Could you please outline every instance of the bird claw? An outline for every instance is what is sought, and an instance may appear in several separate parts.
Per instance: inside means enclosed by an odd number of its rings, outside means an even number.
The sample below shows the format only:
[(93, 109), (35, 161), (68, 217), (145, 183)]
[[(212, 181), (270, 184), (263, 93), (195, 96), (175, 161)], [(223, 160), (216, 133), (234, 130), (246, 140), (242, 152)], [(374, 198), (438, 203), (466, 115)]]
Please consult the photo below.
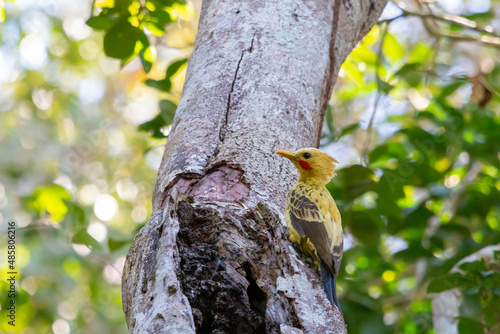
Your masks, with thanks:
[(315, 248), (308, 238), (302, 238), (302, 239), (299, 245), (301, 252), (302, 252), (308, 256), (314, 258), (318, 257), (317, 256)]

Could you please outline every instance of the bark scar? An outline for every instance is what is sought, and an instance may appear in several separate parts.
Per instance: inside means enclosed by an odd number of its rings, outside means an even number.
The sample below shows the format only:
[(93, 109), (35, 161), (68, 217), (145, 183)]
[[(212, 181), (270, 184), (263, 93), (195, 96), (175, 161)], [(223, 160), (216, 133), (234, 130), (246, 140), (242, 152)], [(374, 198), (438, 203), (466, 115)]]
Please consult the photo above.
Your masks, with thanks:
[(339, 24), (339, 20), (340, 4), (341, 0), (334, 0), (333, 8), (333, 12), (332, 27), (330, 44), (329, 51), (329, 58), (322, 87), (323, 93), (322, 91), (321, 103), (320, 107), (316, 132), (317, 135), (316, 140), (316, 147), (319, 147), (321, 136), (321, 131), (324, 120), (327, 107), (331, 94), (335, 80), (336, 59), (335, 55), (336, 37)]
[[(220, 129), (219, 136), (220, 142), (224, 141), (227, 130), (228, 121), (228, 117), (231, 107), (232, 94), (233, 94), (238, 75), (241, 63), (244, 57), (245, 53), (254, 51), (253, 50), (256, 33), (255, 31), (252, 38), (250, 47), (246, 49), (242, 50), (241, 55), (236, 68), (233, 80), (231, 85), (231, 89), (228, 95), (228, 100), (224, 120)], [(219, 146), (218, 145), (214, 156), (218, 154)]]
[(166, 205), (167, 200), (170, 194), (170, 191), (178, 182), (179, 181), (183, 179), (188, 180), (196, 180), (200, 179), (204, 176), (203, 175), (194, 173), (179, 173), (174, 177), (164, 189), (161, 195), (161, 198), (159, 204), (159, 209), (163, 209)]

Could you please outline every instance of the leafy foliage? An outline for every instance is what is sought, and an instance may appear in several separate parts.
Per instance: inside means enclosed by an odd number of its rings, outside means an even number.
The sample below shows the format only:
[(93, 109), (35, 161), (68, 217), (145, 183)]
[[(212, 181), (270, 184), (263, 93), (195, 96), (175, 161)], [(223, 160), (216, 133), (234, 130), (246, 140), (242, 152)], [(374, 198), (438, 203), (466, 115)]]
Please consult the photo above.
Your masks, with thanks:
[[(0, 4), (1, 58), (6, 67), (0, 74), (0, 137), (4, 154), (0, 155), (0, 224), (11, 218), (18, 224), (18, 332), (51, 332), (122, 333), (126, 331), (120, 296), (120, 270), (133, 237), (151, 213), (151, 197), (158, 160), (174, 117), (195, 32), (196, 21), (189, 3), (171, 0), (96, 0), (89, 19), (89, 3), (48, 2), (27, 11), (8, 2)], [(445, 291), (456, 293), (460, 300), (458, 323), (459, 333), (479, 333), (499, 327), (500, 308), (499, 253), (487, 260), (475, 253), (500, 242), (500, 169), (499, 62), (496, 49), (482, 45), (478, 38), (487, 34), (476, 27), (495, 26), (499, 4), (493, 1), (485, 12), (462, 11), (463, 17), (478, 22), (474, 30), (450, 21), (419, 17), (389, 4), (391, 15), (374, 28), (343, 64), (326, 117), (323, 144), (344, 165), (328, 186), (341, 211), (346, 234), (345, 253), (337, 286), (349, 333), (433, 333), (432, 300)], [(411, 9), (424, 14), (428, 5), (438, 17), (446, 12), (437, 3), (427, 3)], [(456, 43), (455, 33), (461, 33), (460, 40), (476, 41), (475, 45)], [(13, 330), (0, 323), (1, 333)], [(9, 287), (2, 281), (0, 287), (4, 294)]]
[(95, 30), (104, 30), (105, 32), (103, 48), (107, 56), (121, 60), (125, 63), (131, 59), (139, 55), (145, 71), (149, 72), (154, 61), (154, 52), (144, 31), (146, 29), (154, 34), (158, 36), (162, 36), (167, 25), (175, 20), (168, 12), (176, 6), (184, 3), (184, 0), (174, 0), (170, 1), (152, 0), (143, 1), (133, 0), (118, 0), (110, 6), (107, 2), (101, 8), (101, 12), (96, 16), (91, 16), (86, 23)]
[[(86, 22), (92, 29), (105, 31), (103, 46), (106, 56), (113, 58), (120, 59), (123, 66), (139, 55), (143, 69), (147, 73), (151, 72), (156, 56), (156, 49), (150, 43), (146, 32), (156, 36), (162, 36), (168, 24), (175, 21), (172, 14), (179, 6), (184, 4), (185, 0), (148, 0), (144, 1), (134, 0), (121, 0), (110, 6), (103, 6), (100, 13), (96, 16), (91, 16)], [(161, 129), (171, 124), (176, 109), (171, 107), (172, 102), (166, 100), (160, 102), (160, 114), (153, 119), (139, 126), (139, 131), (149, 131), (154, 138), (166, 138)], [(188, 59), (182, 59), (174, 62), (167, 67), (165, 78), (160, 80), (148, 79), (144, 82), (148, 86), (169, 93), (172, 87), (172, 77), (187, 63)]]
[(141, 131), (145, 131), (149, 132), (152, 137), (157, 138), (164, 138), (166, 137), (162, 131), (166, 127), (172, 124), (175, 112), (177, 106), (172, 102), (168, 100), (163, 100), (159, 102), (160, 108), (160, 114), (150, 121), (149, 121), (142, 124), (137, 128)]
[[(5, 22), (0, 25), (0, 56), (3, 65), (0, 75), (0, 138), (2, 150), (0, 157), (0, 224), (4, 230), (7, 221), (15, 221), (17, 228), (16, 270), (19, 274), (16, 283), (16, 326), (12, 327), (5, 321), (0, 322), (0, 333), (123, 333), (127, 331), (121, 303), (120, 278), (125, 256), (135, 235), (151, 214), (151, 198), (157, 167), (165, 140), (160, 131), (157, 139), (136, 129), (151, 119), (160, 121), (154, 129), (168, 130), (174, 116), (188, 56), (195, 31), (191, 22), (194, 10), (190, 5), (177, 1), (95, 0), (94, 16), (89, 18), (92, 1), (53, 1), (32, 3), (5, 2)], [(169, 89), (160, 93), (145, 86), (143, 81), (165, 75), (166, 62), (180, 60), (176, 68), (168, 71)], [(179, 47), (188, 46), (182, 52), (162, 45), (160, 37)], [(0, 314), (6, 320), (7, 298), (3, 298)], [(6, 296), (9, 287), (3, 279), (0, 284), (1, 295)], [(172, 56), (156, 60), (156, 50)], [(1, 273), (6, 278), (6, 262), (2, 260)], [(6, 254), (6, 242), (2, 242), (2, 254)]]
[[(496, 57), (488, 73), (453, 76), (447, 75), (453, 67), (452, 54), (461, 48), (448, 41), (439, 39), (432, 42), (425, 40), (403, 41), (397, 27), (403, 26), (405, 18), (391, 23), (385, 35), (386, 22), (375, 27), (343, 66), (334, 93), (333, 105), (328, 109), (323, 144), (342, 152), (338, 157), (346, 156), (353, 147), (358, 149), (362, 163), (339, 169), (336, 176), (328, 186), (340, 209), (346, 234), (346, 248), (343, 261), (344, 271), (339, 276), (340, 301), (350, 333), (433, 333), (432, 299), (439, 301), (441, 291), (454, 291), (460, 299), (458, 325), (459, 333), (479, 333), (499, 327), (500, 315), (498, 311), (500, 266), (498, 260), (485, 261), (473, 253), (500, 242), (498, 218), (500, 211), (500, 137), (499, 96), (494, 93), (487, 101), (485, 92), (498, 86), (493, 74), (500, 70)], [(491, 59), (495, 51), (477, 45), (475, 51), (486, 59)], [(343, 135), (353, 122), (360, 125), (360, 129)], [(474, 96), (478, 86), (482, 89), (483, 96)], [(358, 72), (364, 68), (362, 81)], [(328, 114), (335, 111), (335, 117)]]
[(182, 59), (175, 62), (168, 66), (166, 71), (165, 78), (161, 80), (157, 80), (149, 79), (145, 81), (145, 84), (150, 87), (158, 89), (165, 92), (170, 92), (172, 85), (171, 81), (173, 76), (177, 73), (182, 66), (187, 63), (187, 59)]

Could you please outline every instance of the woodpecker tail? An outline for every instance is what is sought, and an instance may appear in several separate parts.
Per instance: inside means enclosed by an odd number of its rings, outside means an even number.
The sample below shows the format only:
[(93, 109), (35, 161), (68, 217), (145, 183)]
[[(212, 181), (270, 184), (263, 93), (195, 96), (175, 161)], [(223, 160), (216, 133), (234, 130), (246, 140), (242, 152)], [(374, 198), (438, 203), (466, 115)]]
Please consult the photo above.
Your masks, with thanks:
[(342, 313), (337, 296), (336, 291), (336, 282), (335, 278), (326, 265), (322, 260), (320, 264), (322, 278), (324, 289), (328, 299), (332, 305), (336, 306), (341, 313)]

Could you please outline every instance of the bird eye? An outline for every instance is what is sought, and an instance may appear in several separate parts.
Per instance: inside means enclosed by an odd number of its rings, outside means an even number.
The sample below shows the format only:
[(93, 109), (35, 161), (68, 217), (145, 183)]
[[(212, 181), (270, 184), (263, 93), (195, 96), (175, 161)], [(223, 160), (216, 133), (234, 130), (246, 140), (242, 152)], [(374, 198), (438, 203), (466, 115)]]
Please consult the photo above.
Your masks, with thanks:
[(303, 156), (305, 159), (309, 159), (311, 156), (311, 154), (307, 152), (303, 154)]

